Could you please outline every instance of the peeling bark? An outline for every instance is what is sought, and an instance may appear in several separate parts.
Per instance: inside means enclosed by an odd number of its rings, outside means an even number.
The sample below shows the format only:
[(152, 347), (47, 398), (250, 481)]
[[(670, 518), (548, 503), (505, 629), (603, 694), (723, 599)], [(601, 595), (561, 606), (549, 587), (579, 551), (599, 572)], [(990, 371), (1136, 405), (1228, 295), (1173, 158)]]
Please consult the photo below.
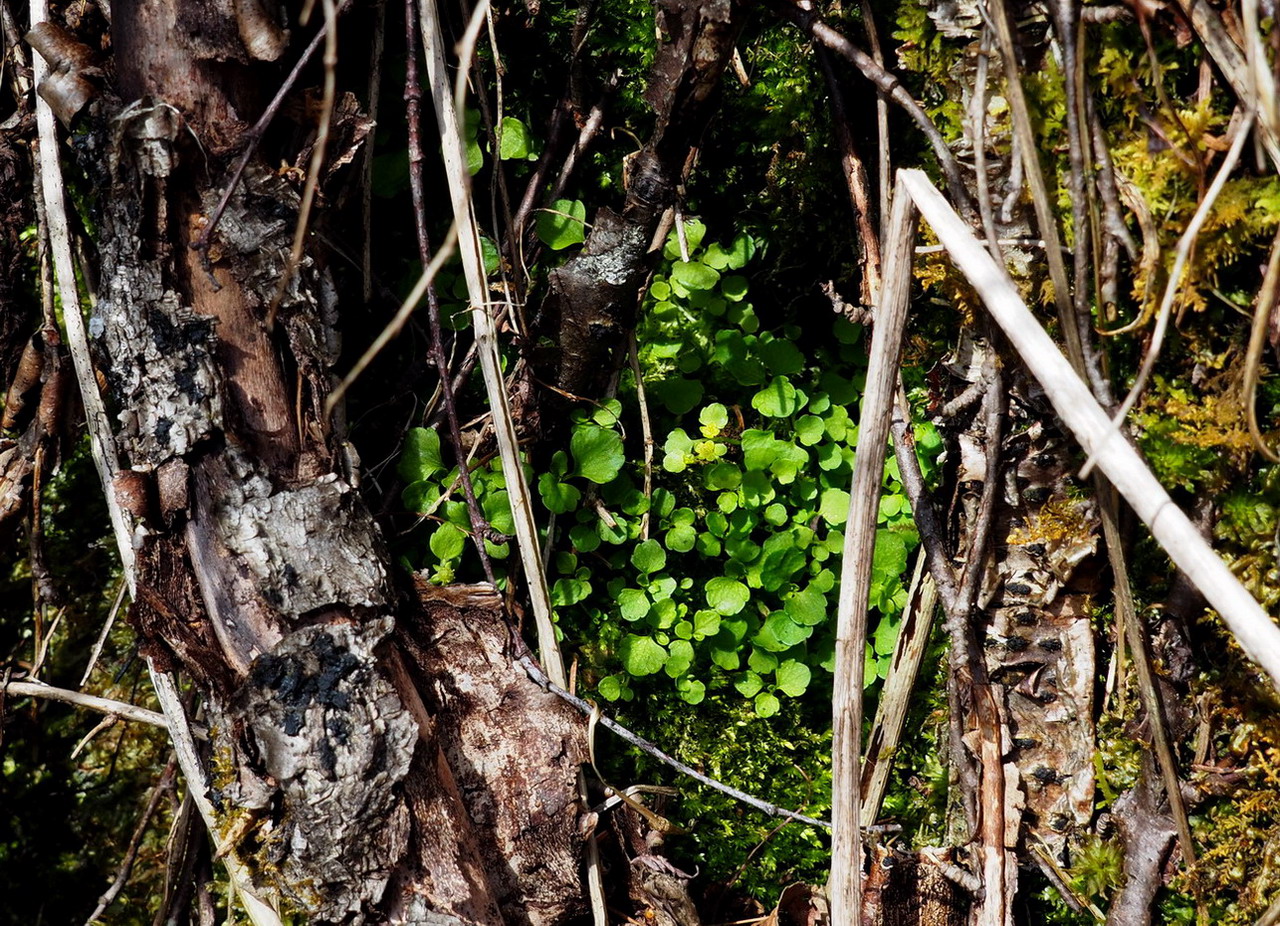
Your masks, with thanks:
[[(422, 609), (397, 631), (410, 674), (434, 723), (442, 763), (447, 763), (466, 809), (478, 855), (495, 900), (507, 922), (540, 926), (561, 921), (568, 914), (585, 912), (586, 901), (580, 872), (584, 851), (579, 825), (580, 808), (576, 780), (577, 769), (586, 759), (583, 719), (554, 695), (542, 690), (511, 662), (512, 648), (524, 648), (505, 616), (500, 596), (487, 586), (436, 588), (420, 577), (416, 586)], [(439, 835), (419, 830), (418, 849), (424, 855)]]

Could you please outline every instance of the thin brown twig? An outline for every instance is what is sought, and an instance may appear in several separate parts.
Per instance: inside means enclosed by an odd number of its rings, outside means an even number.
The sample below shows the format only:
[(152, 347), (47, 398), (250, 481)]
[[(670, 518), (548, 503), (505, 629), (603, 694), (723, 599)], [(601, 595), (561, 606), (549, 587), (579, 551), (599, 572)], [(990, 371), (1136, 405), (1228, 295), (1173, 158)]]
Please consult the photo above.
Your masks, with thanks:
[[(195, 251), (207, 251), (210, 240), (219, 223), (242, 176), (265, 133), (279, 111), (286, 97), (296, 83), (302, 72), (326, 38), (328, 27), (327, 22), (313, 38), (270, 102), (257, 121), (245, 134), (246, 146), (218, 203), (201, 233), (189, 246)], [(346, 11), (353, 0), (343, 0), (337, 11), (339, 15)]]
[(996, 36), (1001, 56), (1015, 144), (1024, 166), (1024, 172), (1040, 234), (1046, 242), (1046, 252), (1055, 305), (1068, 358), (1074, 368), (1083, 375), (1087, 366), (1074, 313), (1058, 227), (1039, 157), (1039, 149), (1022, 82), (1009, 14), (1004, 0), (992, 0), (987, 8)]
[(925, 136), (946, 178), (949, 192), (962, 209), (972, 211), (972, 204), (959, 165), (941, 133), (925, 111), (894, 75), (854, 45), (844, 36), (824, 22), (808, 5), (808, 0), (772, 0), (771, 5), (777, 12), (797, 25), (813, 40), (820, 43), (848, 60), (870, 81), (909, 115)]
[(641, 521), (641, 541), (649, 539), (650, 517), (649, 503), (652, 497), (654, 441), (642, 373), (638, 358), (638, 349), (636, 336), (634, 330), (629, 334), (629, 360), (634, 376), (641, 419), (641, 427), (644, 452), (644, 491), (645, 506)]
[(988, 71), (992, 37), (990, 28), (983, 26), (976, 64), (973, 94), (969, 109), (970, 129), (973, 146), (975, 182), (979, 213), (988, 245), (998, 262), (1004, 265), (989, 188), (986, 158), (986, 127)]
[(1074, 234), (1073, 259), (1072, 318), (1077, 330), (1085, 373), (1096, 398), (1104, 407), (1112, 404), (1110, 382), (1103, 376), (1094, 343), (1090, 306), (1090, 280), (1096, 265), (1092, 259), (1097, 239), (1095, 223), (1096, 210), (1091, 162), (1086, 156), (1085, 129), (1086, 96), (1083, 54), (1080, 46), (1083, 39), (1083, 25), (1079, 13), (1080, 5), (1074, 0), (1053, 0), (1052, 7), (1053, 18), (1063, 55), (1064, 81), (1069, 161), (1069, 186)]
[(142, 839), (146, 832), (164, 794), (173, 786), (176, 775), (177, 765), (176, 758), (170, 758), (151, 794), (147, 804), (136, 825), (112, 883), (100, 897), (97, 905), (86, 921), (86, 926), (90, 926), (103, 915), (119, 895), (127, 883), (141, 847)]
[(1242, 390), (1248, 426), (1255, 446), (1270, 462), (1280, 462), (1280, 457), (1263, 436), (1258, 423), (1256, 403), (1256, 393), (1261, 373), (1261, 361), (1271, 320), (1280, 299), (1280, 231), (1278, 231), (1272, 245), (1267, 267), (1254, 311), (1249, 342), (1246, 352)]
[[(888, 119), (888, 102), (884, 91), (877, 87), (876, 94), (877, 135), (879, 209), (878, 217), (882, 227), (886, 217), (890, 214), (891, 202), (891, 152)], [(883, 69), (885, 62), (870, 0), (861, 0), (862, 19), (873, 61)]]
[(1006, 408), (1003, 380), (994, 357), (994, 351), (991, 347), (985, 374), (987, 389), (983, 404), (984, 419), (983, 436), (986, 453), (986, 469), (983, 487), (966, 557), (966, 562), (958, 595), (958, 606), (967, 613), (972, 611), (976, 602), (983, 570), (982, 565), (985, 558), (994, 518), (995, 502), (1000, 484), (1000, 453), (1002, 424)]
[(830, 823), (782, 808), (712, 778), (671, 756), (627, 728), (600, 713), (597, 707), (577, 697), (548, 679), (546, 675), (529, 656), (523, 656), (516, 662), (536, 684), (573, 706), (584, 715), (590, 717), (594, 715), (596, 724), (604, 727), (648, 755), (706, 786), (725, 794), (771, 816), (783, 817), (815, 827), (830, 829)]
[(872, 220), (872, 208), (868, 189), (869, 183), (865, 166), (857, 150), (850, 127), (849, 116), (845, 106), (844, 95), (831, 60), (830, 52), (820, 46), (816, 50), (819, 63), (824, 76), (831, 102), (837, 140), (840, 147), (842, 168), (857, 229), (856, 243), (861, 272), (860, 299), (863, 305), (876, 305), (881, 291), (881, 259), (879, 235)]
[(281, 274), (276, 291), (267, 311), (266, 328), (272, 330), (278, 309), (301, 262), (311, 212), (319, 186), (320, 174), (326, 154), (336, 96), (336, 70), (338, 59), (336, 20), (338, 16), (334, 0), (321, 0), (325, 23), (325, 48), (323, 59), (324, 75), (320, 119), (312, 151), (290, 253)]
[(1133, 601), (1128, 568), (1119, 526), (1119, 500), (1115, 488), (1100, 474), (1094, 474), (1095, 492), (1099, 500), (1106, 547), (1115, 585), (1115, 605), (1117, 620), (1132, 652), (1139, 690), (1147, 715), (1149, 732), (1159, 771), (1184, 856), (1189, 867), (1196, 862), (1196, 853), (1168, 727), (1162, 695), (1154, 673), (1150, 643)]
[(915, 523), (927, 554), (927, 565), (934, 580), (944, 609), (949, 614), (958, 611), (959, 593), (951, 556), (944, 532), (927, 489), (915, 452), (915, 441), (909, 405), (900, 379), (895, 398), (895, 407), (891, 430), (902, 483), (910, 505)]
[[(468, 468), (463, 462), (465, 454), (449, 366), (443, 346), (443, 333), (438, 299), (434, 285), (429, 283), (426, 292), (430, 341), (429, 352), (438, 373), (441, 392), (450, 438), (459, 467), (459, 476), (467, 504), (473, 540), (486, 578), (490, 584), (495, 584), (495, 574), (484, 542), (491, 529), (479, 505)], [(415, 0), (405, 0), (407, 57), (404, 95), (409, 137), (410, 186), (419, 256), (424, 265), (429, 261), (431, 248), (426, 222), (423, 168), (424, 154), (421, 140), (420, 121), (421, 88), (418, 69), (417, 8)]]
[(91, 652), (88, 664), (80, 682), (81, 688), (86, 684), (96, 665), (128, 589), (128, 583), (122, 579), (107, 618)]
[[(362, 298), (367, 305), (372, 299), (374, 288), (372, 261), (372, 242), (373, 174), (375, 145), (367, 144), (363, 155), (361, 175), (361, 215), (363, 234), (361, 254)], [(386, 26), (386, 0), (375, 0), (373, 15), (374, 31), (370, 56), (370, 71), (367, 87), (369, 118), (376, 125), (379, 113)]]

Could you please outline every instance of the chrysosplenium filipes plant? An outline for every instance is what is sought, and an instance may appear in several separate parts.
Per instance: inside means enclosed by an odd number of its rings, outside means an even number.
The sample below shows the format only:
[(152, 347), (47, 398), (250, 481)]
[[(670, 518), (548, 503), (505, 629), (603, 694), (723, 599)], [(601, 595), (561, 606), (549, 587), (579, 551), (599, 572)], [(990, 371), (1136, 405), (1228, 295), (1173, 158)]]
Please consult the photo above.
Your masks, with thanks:
[[(862, 388), (861, 329), (840, 318), (824, 317), (807, 353), (797, 344), (804, 333), (794, 327), (762, 332), (743, 273), (756, 247), (747, 235), (704, 247), (702, 223), (685, 223), (689, 261), (681, 260), (674, 234), (650, 287), (647, 309), (638, 331), (639, 357), (654, 443), (651, 489), (646, 495), (640, 413), (634, 382), (624, 379), (620, 398), (575, 412), (568, 443), (532, 478), (553, 532), (550, 580), (560, 630), (587, 659), (586, 677), (606, 700), (632, 699), (640, 679), (668, 678), (684, 701), (699, 703), (709, 690), (732, 686), (764, 716), (778, 712), (781, 696), (799, 697), (813, 682), (818, 669), (832, 670), (836, 588), (856, 436), (856, 407)], [(466, 554), (469, 517), (434, 431), (413, 430), (400, 465), (406, 507), (434, 520), (423, 563), (440, 583), (454, 581)], [(886, 466), (870, 602), (880, 616), (868, 648), (867, 685), (884, 673), (906, 596), (901, 577), (916, 537), (894, 460)], [(511, 532), (507, 493), (497, 460), (476, 467), (472, 475), (480, 505), (497, 531)], [(921, 451), (937, 452), (936, 433), (921, 433)], [(487, 543), (491, 556), (505, 560), (509, 545)]]

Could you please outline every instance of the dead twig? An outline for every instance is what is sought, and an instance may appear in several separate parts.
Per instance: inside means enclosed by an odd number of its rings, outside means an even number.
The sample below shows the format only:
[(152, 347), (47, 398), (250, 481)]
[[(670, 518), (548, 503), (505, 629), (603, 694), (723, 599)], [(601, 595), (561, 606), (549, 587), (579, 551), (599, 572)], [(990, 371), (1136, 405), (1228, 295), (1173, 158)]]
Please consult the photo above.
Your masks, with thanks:
[(832, 922), (859, 925), (861, 921), (861, 785), (860, 752), (867, 610), (884, 462), (898, 376), (899, 354), (909, 306), (912, 258), (910, 245), (915, 223), (915, 209), (901, 187), (894, 195), (894, 206), (886, 238), (888, 260), (873, 334), (852, 477), (850, 505), (845, 531), (837, 620), (833, 702), (832, 866), (829, 884)]
[(92, 649), (88, 664), (80, 683), (82, 687), (86, 684), (96, 665), (127, 591), (127, 582), (121, 581), (114, 601), (101, 631)]
[(1280, 462), (1280, 457), (1262, 435), (1257, 419), (1256, 392), (1261, 373), (1261, 359), (1265, 348), (1271, 320), (1280, 299), (1280, 233), (1278, 231), (1271, 248), (1267, 267), (1254, 311), (1249, 342), (1246, 353), (1244, 368), (1243, 397), (1249, 430), (1256, 448), (1271, 462)]
[[(1254, 115), (1250, 110), (1237, 128), (1237, 134), (1216, 175), (1180, 238), (1175, 254), (1175, 261), (1167, 281), (1151, 339), (1132, 387), (1112, 419), (1111, 428), (1118, 433), (1126, 417), (1142, 393), (1161, 351), (1172, 313), (1173, 305), (1181, 285), (1181, 278), (1201, 229), (1208, 218), (1213, 206), (1238, 161), (1254, 121)], [(1082, 479), (1088, 476), (1096, 461), (1092, 452), (1079, 472)], [(1106, 446), (1106, 440), (1099, 443), (1099, 447)]]
[(1245, 652), (1268, 676), (1273, 686), (1280, 690), (1280, 630), (1167, 494), (1135, 449), (1118, 434), (1106, 414), (1042, 328), (1036, 322), (1015, 289), (970, 232), (962, 219), (920, 171), (899, 171), (900, 180), (949, 252), (951, 257), (977, 291), (1019, 355), (1042, 386), (1059, 417), (1151, 531), (1156, 540), (1219, 613)]
[[(336, 21), (338, 16), (334, 0), (321, 0), (324, 18), (325, 51), (322, 59), (324, 72), (320, 118), (315, 141), (313, 146), (290, 253), (281, 274), (276, 291), (267, 311), (266, 326), (269, 331), (273, 328), (277, 311), (301, 262), (306, 233), (319, 183), (320, 173), (326, 154), (336, 95), (337, 39)], [(301, 24), (305, 26), (315, 0), (308, 0), (301, 17)]]
[[(327, 37), (328, 27), (327, 21), (313, 38), (293, 68), (285, 78), (281, 86), (259, 118), (245, 135), (246, 146), (219, 201), (200, 235), (190, 246), (194, 250), (203, 252), (207, 251), (211, 238), (219, 223), (242, 176), (267, 129), (278, 113), (285, 99), (306, 67)], [(352, 0), (343, 0), (336, 11), (340, 14), (346, 11)]]
[(1151, 740), (1172, 816), (1177, 828), (1184, 858), (1189, 866), (1195, 864), (1196, 856), (1192, 834), (1182, 792), (1162, 698), (1153, 667), (1150, 643), (1134, 604), (1125, 554), (1119, 528), (1118, 505), (1115, 489), (1098, 475), (1094, 481), (1098, 499), (1107, 551), (1115, 585), (1116, 618), (1122, 629), (1132, 654), (1140, 694), (1146, 711)]
[(41, 682), (23, 681), (9, 681), (4, 686), (4, 692), (12, 695), (58, 701), (106, 714), (117, 716), (122, 719), (162, 727), (167, 726), (165, 715), (132, 704), (47, 685)]
[(100, 897), (97, 905), (86, 921), (86, 926), (90, 926), (102, 916), (119, 895), (127, 883), (141, 846), (142, 839), (146, 832), (164, 794), (173, 787), (177, 766), (176, 759), (171, 758), (165, 767), (158, 782), (153, 789), (147, 804), (139, 818), (112, 883)]
[(1086, 363), (1068, 281), (1059, 232), (1044, 173), (1039, 160), (1039, 147), (1022, 83), (1013, 34), (1004, 0), (994, 0), (987, 7), (997, 39), (1006, 81), (1006, 98), (1009, 104), (1015, 145), (1021, 158), (1040, 234), (1047, 244), (1045, 249), (1056, 308), (1068, 357), (1073, 367), (1083, 375), (1086, 370)]
[(638, 351), (635, 333), (632, 331), (629, 336), (629, 359), (636, 385), (637, 396), (641, 418), (642, 441), (644, 450), (644, 480), (643, 491), (646, 504), (641, 521), (641, 541), (649, 539), (650, 521), (649, 503), (652, 497), (654, 441), (642, 373), (638, 359)]
[[(417, 10), (414, 0), (405, 0), (407, 58), (404, 95), (409, 139), (409, 158), (411, 198), (420, 260), (425, 266), (429, 263), (431, 247), (427, 228), (423, 170), (424, 155), (420, 132), (420, 108), (421, 92), (418, 75), (418, 44), (415, 23)], [(465, 455), (449, 364), (444, 349), (439, 303), (434, 285), (428, 281), (426, 288), (428, 323), (430, 338), (429, 353), (437, 371), (446, 420), (455, 457), (460, 462)], [(490, 528), (476, 497), (468, 466), (459, 465), (459, 477), (467, 505), (473, 540), (487, 581), (492, 585), (496, 584), (492, 564), (485, 545), (485, 540)]]
[(959, 165), (941, 133), (918, 102), (910, 95), (897, 78), (838, 32), (821, 20), (810, 6), (810, 0), (774, 0), (771, 4), (775, 11), (801, 28), (812, 39), (844, 57), (880, 90), (906, 112), (924, 134), (946, 177), (948, 188), (956, 202), (968, 212), (972, 207)]
[(863, 767), (861, 822), (864, 829), (874, 824), (880, 812), (897, 748), (900, 744), (912, 693), (927, 649), (938, 601), (936, 586), (931, 577), (924, 575), (927, 552), (922, 549), (918, 554), (908, 597), (909, 605), (898, 635), (880, 700), (867, 742)]
[(830, 52), (819, 46), (816, 50), (831, 101), (837, 140), (840, 146), (842, 171), (844, 175), (857, 230), (856, 242), (861, 273), (860, 288), (860, 299), (863, 305), (876, 305), (881, 289), (881, 258), (879, 238), (873, 222), (867, 173), (854, 141), (841, 87), (830, 58)]
[(534, 682), (589, 717), (596, 713), (596, 724), (609, 730), (650, 756), (704, 785), (727, 795), (771, 816), (783, 817), (820, 828), (830, 829), (832, 825), (824, 821), (782, 808), (711, 778), (674, 758), (632, 731), (598, 712), (593, 706), (551, 681), (532, 659), (525, 655), (516, 662)]

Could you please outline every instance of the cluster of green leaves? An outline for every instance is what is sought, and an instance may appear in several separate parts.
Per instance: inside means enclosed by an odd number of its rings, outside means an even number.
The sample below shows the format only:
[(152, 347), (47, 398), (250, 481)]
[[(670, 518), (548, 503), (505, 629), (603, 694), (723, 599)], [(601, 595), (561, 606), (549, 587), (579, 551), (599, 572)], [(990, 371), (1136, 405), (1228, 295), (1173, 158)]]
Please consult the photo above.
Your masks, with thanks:
[[(605, 700), (632, 700), (639, 680), (666, 677), (683, 700), (696, 705), (711, 691), (733, 689), (765, 717), (779, 712), (782, 698), (802, 696), (819, 671), (832, 670), (836, 589), (857, 428), (849, 412), (862, 394), (861, 329), (838, 317), (823, 321), (831, 330), (807, 357), (797, 345), (801, 330), (761, 331), (743, 271), (757, 248), (750, 236), (739, 235), (727, 244), (708, 242), (702, 222), (684, 223), (687, 262), (674, 232), (652, 283), (640, 337), (640, 368), (651, 399), (646, 407), (661, 455), (654, 461), (651, 492), (645, 494), (642, 454), (627, 451), (628, 439), (638, 430), (638, 392), (574, 413), (568, 447), (557, 451), (531, 480), (555, 528), (551, 594), (563, 630), (587, 655), (595, 688)], [(456, 578), (467, 550), (468, 512), (456, 489), (457, 472), (444, 463), (437, 433), (417, 428), (409, 436), (400, 464), (406, 508), (436, 518), (422, 562), (440, 583)], [(895, 465), (887, 463), (870, 599), (880, 618), (868, 647), (867, 685), (884, 675), (907, 594), (901, 577), (916, 536)], [(509, 501), (497, 460), (471, 472), (477, 499), (495, 529), (510, 532)], [(504, 559), (509, 545), (486, 542), (492, 557)]]

